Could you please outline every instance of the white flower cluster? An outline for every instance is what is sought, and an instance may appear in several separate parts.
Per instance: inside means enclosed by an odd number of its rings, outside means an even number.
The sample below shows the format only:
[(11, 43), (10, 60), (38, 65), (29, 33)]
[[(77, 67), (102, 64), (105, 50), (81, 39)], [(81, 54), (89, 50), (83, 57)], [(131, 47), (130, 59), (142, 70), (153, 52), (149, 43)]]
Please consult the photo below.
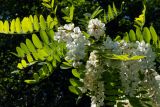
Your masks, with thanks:
[[(159, 98), (155, 96), (160, 95), (160, 88), (159, 88), (155, 78), (156, 76), (156, 78), (160, 77), (155, 75), (158, 75), (155, 70), (154, 72), (155, 66), (155, 54), (152, 50), (151, 46), (143, 41), (142, 42), (136, 41), (136, 43), (128, 43), (124, 41), (119, 42), (115, 42), (110, 39), (112, 38), (107, 37), (106, 41), (104, 41), (103, 45), (103, 49), (110, 50), (107, 52), (113, 53), (111, 54), (116, 54), (120, 55), (127, 54), (131, 56), (145, 56), (145, 58), (137, 60), (123, 61), (121, 61), (121, 63), (116, 64), (115, 61), (110, 60), (106, 60), (106, 62), (107, 66), (112, 67), (118, 67), (116, 68), (120, 69), (120, 76), (123, 88), (124, 88), (125, 93), (131, 97), (136, 97), (136, 93), (139, 91), (140, 91), (140, 86), (143, 86), (149, 90), (146, 90), (150, 95), (153, 94), (152, 90), (156, 91), (153, 96), (157, 98)], [(144, 78), (140, 79), (140, 74), (144, 74)]]
[(101, 37), (99, 36), (103, 36), (105, 32), (105, 28), (106, 30), (105, 25), (105, 24), (101, 22), (101, 21), (96, 18), (97, 19), (92, 19), (89, 21), (88, 28), (88, 34), (89, 32), (90, 36), (94, 36), (97, 40)]
[(76, 65), (80, 64), (79, 60), (83, 59), (85, 55), (85, 46), (89, 44), (89, 42), (90, 41), (86, 40), (85, 35), (84, 37), (79, 27), (74, 27), (74, 24), (66, 24), (62, 27), (59, 27), (58, 30), (59, 31), (55, 33), (54, 39), (60, 42), (61, 41), (62, 41), (66, 42), (66, 46), (68, 50), (67, 54), (66, 55), (66, 59), (68, 60), (72, 60), (73, 62), (73, 66), (78, 66)]
[[(86, 63), (85, 69), (86, 69), (84, 73), (85, 75), (83, 79), (79, 80), (84, 83), (84, 87), (79, 87), (84, 94), (87, 91), (89, 91), (89, 95), (91, 98), (91, 107), (100, 107), (104, 105), (104, 101), (105, 95), (104, 91), (105, 91), (103, 78), (102, 77), (103, 72), (109, 72), (104, 68), (106, 67), (118, 69), (120, 70), (119, 72), (122, 85), (125, 95), (127, 95), (131, 97), (139, 97), (136, 92), (143, 91), (144, 88), (148, 93), (147, 95), (154, 99), (157, 104), (160, 104), (160, 75), (158, 75), (154, 69), (155, 69), (155, 62), (154, 62), (156, 57), (150, 45), (145, 43), (144, 41), (140, 42), (139, 41), (128, 43), (122, 40), (121, 42), (114, 41), (109, 37), (107, 37), (105, 41), (103, 43), (101, 47), (97, 47), (102, 51), (100, 52), (104, 52), (108, 54), (125, 55), (129, 55), (129, 57), (136, 56), (146, 56), (142, 59), (135, 60), (121, 61), (117, 61), (109, 58), (103, 59), (99, 57), (99, 51), (95, 50), (91, 52), (88, 60)], [(80, 60), (83, 60), (86, 54), (85, 45), (90, 46), (89, 42), (82, 33), (79, 27), (74, 27), (74, 24), (66, 24), (62, 27), (58, 27), (58, 32), (55, 33), (54, 39), (58, 41), (59, 42), (65, 42), (68, 50), (65, 59), (74, 61), (73, 62), (73, 66), (76, 67), (81, 64)], [(88, 34), (93, 37), (97, 40), (99, 40), (101, 36), (103, 36), (105, 32), (105, 24), (100, 21), (101, 20), (96, 19), (92, 19), (89, 21), (88, 30)], [(142, 74), (143, 76), (140, 75)]]
[(104, 103), (103, 103), (105, 95), (104, 94), (104, 82), (99, 79), (103, 78), (101, 76), (104, 71), (102, 66), (100, 64), (99, 59), (98, 61), (97, 51), (94, 51), (90, 53), (90, 56), (88, 62), (87, 60), (86, 69), (85, 76), (83, 80), (84, 84), (84, 88), (90, 91), (92, 94), (90, 95), (91, 99), (91, 107), (99, 107), (103, 106)]

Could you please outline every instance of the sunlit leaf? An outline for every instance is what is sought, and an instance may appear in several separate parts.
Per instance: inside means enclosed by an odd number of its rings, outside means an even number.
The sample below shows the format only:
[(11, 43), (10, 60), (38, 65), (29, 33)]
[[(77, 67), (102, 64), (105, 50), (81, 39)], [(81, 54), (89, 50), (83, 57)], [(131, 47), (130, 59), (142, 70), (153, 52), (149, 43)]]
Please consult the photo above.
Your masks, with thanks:
[(45, 42), (43, 43), (49, 44), (49, 39), (46, 32), (44, 30), (40, 30), (40, 35), (41, 39)]
[(54, 0), (52, 0), (51, 2), (51, 6), (53, 9), (54, 5)]
[(48, 55), (48, 53), (43, 49), (38, 49), (37, 51), (39, 55), (43, 57), (47, 57)]
[(136, 60), (142, 59), (146, 56), (136, 56), (128, 57), (130, 56), (126, 54), (124, 55), (119, 55), (113, 54), (111, 58), (110, 59), (120, 60), (123, 61)]
[(32, 24), (34, 21), (33, 16), (31, 15), (30, 14), (29, 19), (31, 22)]
[(18, 63), (17, 68), (22, 69), (23, 69), (23, 67), (21, 63)]
[(126, 40), (124, 41), (129, 42), (129, 37), (127, 31), (124, 35), (123, 40)]
[(27, 67), (27, 64), (25, 60), (21, 60), (21, 63), (24, 68)]
[(28, 28), (29, 32), (33, 32), (33, 27), (32, 22), (30, 18), (28, 18)]
[(33, 18), (34, 23), (33, 21), (34, 29), (34, 30), (39, 31), (39, 25), (38, 18), (35, 14), (34, 16), (34, 20)]
[(3, 27), (4, 31), (4, 33), (9, 33), (9, 25), (8, 21), (5, 20)]
[(27, 17), (24, 17), (21, 23), (22, 27), (22, 31), (25, 33), (27, 33), (29, 31), (28, 22), (29, 21)]
[(73, 86), (69, 86), (69, 90), (73, 93), (77, 95), (81, 95), (82, 93), (79, 88)]
[(46, 30), (46, 22), (43, 16), (41, 14), (40, 17), (40, 26), (42, 30)]
[(37, 52), (32, 52), (32, 54), (35, 60), (38, 60), (39, 58), (39, 56)]
[(29, 63), (33, 62), (33, 59), (31, 55), (29, 54), (27, 54), (27, 59)]
[(72, 68), (72, 66), (65, 63), (62, 63), (60, 66), (61, 69), (68, 69)]
[(113, 12), (111, 7), (112, 6), (108, 5), (108, 19), (109, 21), (114, 18)]
[(72, 86), (81, 87), (83, 86), (83, 83), (75, 79), (71, 78), (69, 80)]
[(34, 80), (27, 80), (23, 81), (26, 82), (28, 84), (34, 84), (38, 81)]
[(14, 33), (15, 31), (15, 20), (14, 18), (11, 22), (10, 29), (10, 33)]
[(144, 38), (145, 42), (150, 43), (151, 37), (151, 35), (149, 29), (146, 27), (144, 27), (143, 32), (143, 40)]
[(47, 33), (49, 37), (53, 42), (54, 40), (54, 32), (51, 28), (51, 30), (47, 31)]
[(76, 69), (72, 69), (72, 73), (75, 77), (80, 78), (80, 74)]
[(3, 32), (3, 23), (4, 22), (0, 21), (0, 32)]
[(35, 52), (36, 51), (34, 46), (32, 42), (28, 39), (26, 39), (26, 45), (28, 48), (30, 52)]
[(99, 7), (92, 13), (91, 18), (91, 19), (95, 18), (95, 17), (103, 11), (104, 10), (99, 8), (101, 7)]
[(150, 26), (150, 33), (151, 33), (154, 44), (157, 44), (158, 37), (156, 32), (153, 26)]
[(50, 5), (46, 3), (42, 3), (42, 5), (48, 8), (52, 8), (51, 5)]
[(136, 36), (134, 31), (132, 30), (130, 30), (129, 35), (129, 37), (130, 41), (135, 42), (136, 40)]
[(19, 33), (21, 32), (21, 26), (20, 19), (18, 18), (16, 18), (15, 24), (16, 32)]
[(115, 36), (117, 37), (113, 40), (116, 41), (120, 41), (121, 40), (121, 36), (117, 35), (119, 36)]
[(143, 40), (143, 36), (141, 31), (139, 30), (141, 29), (136, 29), (136, 36), (137, 40), (141, 42)]
[(53, 19), (49, 14), (47, 17), (47, 27), (50, 29), (52, 29), (54, 25), (53, 20)]
[(39, 39), (36, 34), (33, 34), (32, 37), (33, 44), (38, 48), (42, 48), (42, 44), (40, 40)]
[(73, 5), (70, 7), (70, 20), (72, 21), (73, 20), (74, 10), (75, 9)]
[(118, 15), (117, 9), (116, 8), (114, 2), (113, 3), (113, 11), (116, 16)]
[(17, 51), (19, 57), (24, 57), (24, 55), (25, 55), (23, 50), (19, 47), (16, 47), (16, 51)]
[(26, 54), (30, 53), (27, 47), (24, 43), (20, 43), (21, 50), (22, 48), (23, 50)]
[(50, 2), (50, 0), (43, 0), (43, 2)]
[(54, 67), (58, 66), (56, 64), (56, 60), (53, 60), (52, 62), (52, 66)]

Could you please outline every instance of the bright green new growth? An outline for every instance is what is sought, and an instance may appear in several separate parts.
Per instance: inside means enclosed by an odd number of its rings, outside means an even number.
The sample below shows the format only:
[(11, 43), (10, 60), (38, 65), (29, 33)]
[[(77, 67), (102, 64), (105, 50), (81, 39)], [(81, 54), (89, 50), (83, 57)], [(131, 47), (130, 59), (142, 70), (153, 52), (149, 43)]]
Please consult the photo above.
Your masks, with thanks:
[[(104, 21), (105, 23), (110, 22), (110, 21), (115, 19), (120, 13), (121, 15), (121, 11), (118, 10), (115, 6), (114, 1), (111, 8), (111, 5), (108, 5), (108, 8), (107, 15), (104, 11)], [(98, 15), (102, 10), (99, 10), (100, 12), (96, 12), (98, 13)]]
[(141, 16), (140, 14), (139, 17), (135, 18), (134, 22), (134, 26), (137, 28), (138, 28), (142, 29), (145, 23), (145, 18), (146, 6), (147, 5), (143, 4), (143, 8)]
[[(23, 58), (21, 62), (16, 66), (20, 69), (23, 69), (36, 63), (42, 65), (42, 68), (36, 73), (34, 73), (33, 78), (33, 80), (25, 80), (25, 82), (30, 83), (35, 83), (47, 77), (53, 72), (53, 67), (54, 69), (57, 65), (57, 63), (61, 61), (61, 58), (64, 54), (63, 55), (64, 51), (65, 48), (63, 43), (58, 43), (51, 38), (49, 42), (49, 40), (50, 36), (44, 31), (41, 30), (42, 33), (40, 33), (40, 38), (35, 34), (32, 35), (32, 41), (28, 39), (26, 39), (26, 43), (22, 43), (19, 45), (21, 46), (16, 48), (18, 54), (16, 55)], [(27, 58), (26, 59), (26, 60), (23, 59)], [(49, 32), (51, 32), (50, 30)], [(54, 36), (53, 34), (52, 36)], [(24, 62), (25, 60), (25, 64)]]
[(141, 42), (143, 40), (147, 43), (155, 45), (158, 49), (159, 48), (158, 43), (159, 43), (159, 39), (157, 33), (156, 34), (155, 30), (153, 26), (148, 27), (150, 28), (144, 27), (142, 30), (142, 32), (140, 29), (136, 29), (136, 31), (132, 30), (129, 31), (129, 33), (126, 32), (123, 37), (123, 41), (124, 40), (127, 42), (131, 42), (140, 41)]
[(47, 17), (47, 19), (46, 21), (42, 15), (39, 16), (39, 19), (37, 15), (32, 16), (31, 14), (29, 17), (24, 17), (21, 22), (20, 20), (17, 16), (17, 18), (12, 20), (9, 25), (9, 22), (7, 20), (3, 22), (1, 20), (0, 23), (0, 33), (9, 34), (26, 34), (30, 33), (39, 32), (41, 30), (47, 30), (51, 29), (56, 25), (58, 24), (58, 21), (56, 17), (52, 18), (49, 14)]

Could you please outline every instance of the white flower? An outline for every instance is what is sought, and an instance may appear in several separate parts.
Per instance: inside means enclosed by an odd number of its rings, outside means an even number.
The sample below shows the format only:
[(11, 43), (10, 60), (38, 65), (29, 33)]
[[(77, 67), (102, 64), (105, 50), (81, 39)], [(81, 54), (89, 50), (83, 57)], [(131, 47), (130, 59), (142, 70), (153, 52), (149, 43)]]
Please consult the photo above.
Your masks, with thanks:
[[(110, 72), (110, 70), (118, 70), (120, 76), (122, 88), (123, 88), (123, 92), (127, 95), (131, 97), (135, 97), (139, 98), (141, 96), (146, 97), (146, 95), (153, 98), (154, 98), (155, 102), (160, 103), (160, 75), (154, 70), (155, 68), (155, 61), (156, 55), (153, 51), (151, 46), (143, 41), (139, 42), (140, 41), (132, 42), (128, 43), (122, 40), (121, 42), (114, 41), (109, 37), (107, 37), (105, 41), (103, 41), (102, 47), (98, 47), (101, 51), (108, 54), (125, 55), (129, 55), (129, 57), (136, 56), (145, 56), (145, 58), (134, 60), (125, 61), (115, 60), (101, 56), (100, 55), (98, 50), (93, 50), (90, 54), (89, 58), (86, 62), (84, 73), (84, 77), (79, 80), (84, 83), (84, 87), (79, 87), (82, 91), (83, 93), (88, 92), (90, 93), (88, 94), (91, 98), (91, 107), (100, 107), (104, 105), (105, 91), (104, 81), (102, 79), (103, 72)], [(86, 45), (90, 46), (89, 45), (89, 42), (85, 37), (81, 31), (79, 27), (74, 27), (74, 26), (73, 22), (72, 24), (66, 24), (63, 26), (58, 28), (58, 32), (55, 33), (54, 39), (58, 41), (58, 42), (62, 41), (66, 43), (67, 52), (65, 58), (67, 60), (72, 60), (73, 67), (78, 67), (84, 63), (80, 62), (86, 57)], [(103, 36), (105, 32), (105, 24), (100, 21), (101, 20), (95, 19), (93, 19), (89, 21), (88, 29), (88, 33), (96, 39), (99, 40), (100, 36)], [(145, 91), (143, 89), (148, 93), (145, 95), (137, 95), (137, 92), (141, 91)], [(143, 74), (142, 78), (139, 77)]]
[(160, 81), (160, 75), (156, 75), (158, 76), (155, 76), (155, 79), (158, 81)]
[(81, 31), (79, 27), (76, 27), (73, 29), (74, 33), (79, 34), (81, 33)]
[(74, 29), (74, 24), (72, 23), (70, 24), (66, 24), (64, 25), (64, 29), (70, 31)]
[(101, 37), (99, 36), (103, 36), (105, 32), (105, 28), (106, 30), (105, 25), (105, 24), (101, 22), (101, 21), (96, 18), (97, 19), (91, 19), (89, 22), (88, 29), (88, 33), (92, 36), (94, 36), (97, 40)]
[(91, 103), (91, 107), (97, 107), (97, 104), (93, 103)]
[(97, 66), (98, 62), (97, 55), (96, 56), (97, 51), (94, 50), (94, 51), (90, 53), (89, 61), (87, 61), (87, 63), (93, 65), (91, 66), (97, 67), (98, 65)]
[(89, 42), (81, 32), (80, 28), (79, 27), (75, 27), (74, 29), (74, 24), (72, 23), (70, 24), (66, 24), (62, 27), (60, 27), (58, 28), (58, 32), (55, 33), (54, 39), (58, 41), (59, 42), (61, 41), (66, 42), (66, 47), (68, 50), (68, 51), (65, 58), (67, 60), (72, 60), (73, 62), (73, 66), (76, 67), (81, 64), (77, 64), (79, 63), (79, 60), (83, 59), (85, 56), (85, 46), (89, 44)]
[(98, 59), (97, 51), (95, 50), (91, 52), (89, 58), (88, 62), (87, 60), (86, 69), (85, 76), (83, 80), (82, 80), (84, 83), (84, 88), (90, 91), (92, 94), (90, 95), (91, 99), (91, 107), (100, 107), (104, 105), (104, 96), (105, 98), (104, 92), (105, 88), (104, 90), (104, 82), (100, 80), (102, 77), (102, 73), (104, 72), (103, 68), (100, 64), (99, 57)]

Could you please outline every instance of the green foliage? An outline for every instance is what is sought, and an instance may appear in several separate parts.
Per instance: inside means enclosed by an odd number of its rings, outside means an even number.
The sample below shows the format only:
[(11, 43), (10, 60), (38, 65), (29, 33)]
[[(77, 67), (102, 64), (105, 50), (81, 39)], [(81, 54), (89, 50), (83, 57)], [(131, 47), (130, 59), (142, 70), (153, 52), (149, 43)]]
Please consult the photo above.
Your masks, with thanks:
[(30, 33), (39, 32), (41, 30), (49, 30), (53, 28), (54, 26), (58, 24), (58, 21), (56, 17), (53, 18), (49, 15), (48, 14), (46, 21), (42, 15), (39, 16), (39, 20), (38, 21), (38, 16), (36, 15), (32, 16), (31, 14), (29, 17), (25, 17), (21, 20), (23, 21), (20, 21), (20, 18), (16, 17), (18, 18), (12, 20), (10, 23), (6, 20), (4, 22), (0, 21), (1, 28), (0, 29), (0, 33), (9, 34), (26, 34)]
[(74, 13), (74, 9), (75, 9), (73, 5), (68, 9), (69, 10), (63, 11), (66, 16), (63, 17), (63, 19), (67, 22), (72, 22)]
[(99, 8), (101, 7), (99, 7), (92, 13), (91, 18), (91, 19), (95, 18), (95, 17), (103, 11), (104, 10)]
[(130, 30), (128, 35), (127, 31), (124, 35), (123, 40), (125, 40), (127, 42), (132, 41), (130, 42), (140, 41), (144, 40), (145, 42), (156, 46), (158, 49), (159, 45), (158, 47), (159, 39), (159, 38), (156, 32), (155, 31), (153, 26), (148, 27), (150, 28), (144, 27), (142, 30), (142, 32), (140, 29), (136, 29), (136, 31)]
[(146, 6), (147, 5), (143, 4), (143, 8), (141, 16), (140, 14), (139, 17), (135, 18), (134, 22), (134, 26), (137, 28), (138, 28), (142, 29), (145, 23), (145, 18)]
[(142, 59), (146, 57), (144, 56), (135, 56), (129, 57), (129, 55), (116, 55), (114, 53), (110, 59), (113, 59), (123, 61), (136, 60)]
[[(115, 101), (119, 99), (123, 99), (118, 96), (124, 95), (123, 94), (123, 92), (121, 88), (121, 84), (119, 78), (118, 79), (119, 75), (118, 70), (115, 69), (114, 72), (110, 72), (113, 71), (113, 69), (111, 68), (106, 68), (107, 71), (109, 71), (109, 72), (105, 72), (103, 75), (104, 80), (105, 78), (105, 90), (106, 96), (105, 100), (106, 106), (114, 106), (116, 102)], [(109, 78), (106, 78), (107, 77)]]
[(60, 66), (61, 69), (68, 69), (72, 68), (72, 64), (69, 62), (62, 62), (62, 64)]
[(137, 107), (135, 106), (142, 107), (152, 107), (156, 105), (153, 105), (149, 98), (144, 98), (138, 99), (140, 98), (131, 97), (133, 98), (129, 98), (130, 102), (132, 105), (133, 106)]
[(72, 73), (74, 77), (80, 78), (80, 74), (76, 69), (72, 69)]
[(82, 94), (79, 88), (73, 86), (69, 86), (69, 88), (70, 92), (71, 92), (77, 95), (81, 95)]
[(135, 42), (136, 40), (135, 32), (132, 30), (130, 30), (129, 34), (129, 38), (131, 42)]
[(122, 11), (121, 10), (117, 10), (116, 5), (115, 7), (114, 1), (111, 8), (111, 5), (108, 5), (108, 7), (107, 18), (108, 22), (114, 19), (119, 15), (120, 15)]
[(33, 45), (34, 43), (35, 47), (41, 49), (42, 47), (42, 43), (39, 38), (38, 38), (36, 34), (33, 34), (32, 37)]
[(136, 36), (137, 40), (141, 42), (143, 40), (143, 36), (141, 31), (139, 30), (141, 29), (136, 29)]
[[(62, 43), (60, 44), (55, 41), (52, 40), (52, 38), (49, 42), (49, 36), (46, 32), (41, 30), (40, 37), (42, 38), (40, 38), (35, 34), (32, 35), (32, 41), (28, 39), (26, 39), (26, 44), (21, 42), (20, 47), (17, 47), (17, 55), (22, 58), (21, 63), (18, 63), (17, 67), (20, 69), (23, 69), (34, 64), (42, 65), (42, 67), (38, 72), (33, 74), (33, 80), (25, 80), (26, 83), (34, 83), (38, 82), (46, 77), (47, 77), (52, 74), (53, 70), (53, 68), (56, 68), (57, 64), (57, 63), (61, 61), (61, 58), (64, 54), (65, 50), (64, 43)], [(25, 59), (27, 60), (24, 60)]]
[(153, 42), (153, 44), (157, 45), (157, 43), (158, 39), (159, 41), (158, 36), (153, 26), (150, 26), (150, 30), (149, 28), (152, 38)]

